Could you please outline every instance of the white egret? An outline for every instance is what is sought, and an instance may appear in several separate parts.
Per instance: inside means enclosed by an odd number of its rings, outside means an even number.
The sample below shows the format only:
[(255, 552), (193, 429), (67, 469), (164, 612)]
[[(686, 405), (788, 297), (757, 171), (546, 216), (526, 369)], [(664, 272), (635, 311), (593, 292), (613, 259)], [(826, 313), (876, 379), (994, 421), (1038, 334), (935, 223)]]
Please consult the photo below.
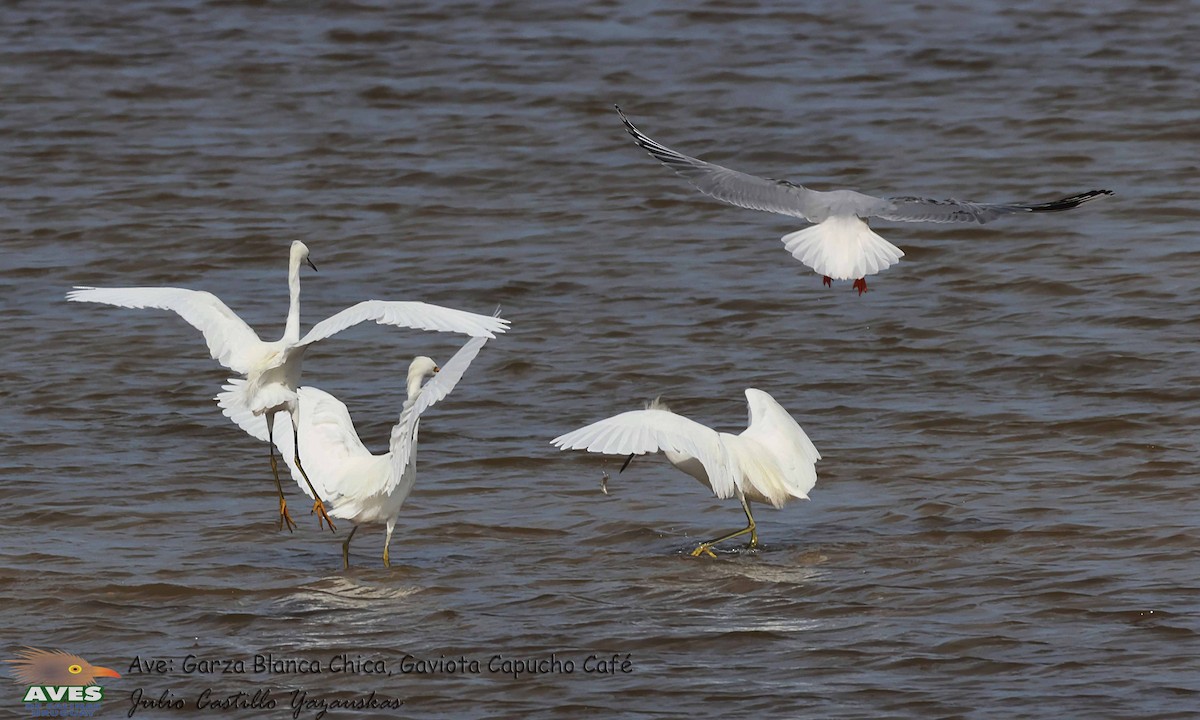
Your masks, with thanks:
[(715, 556), (711, 548), (715, 544), (749, 533), (751, 549), (759, 546), (756, 525), (749, 506), (751, 502), (769, 503), (778, 509), (793, 498), (808, 499), (808, 492), (816, 483), (815, 463), (822, 457), (797, 422), (766, 392), (751, 388), (745, 390), (749, 411), (749, 425), (739, 436), (716, 431), (672, 412), (658, 399), (644, 410), (624, 412), (555, 438), (551, 443), (559, 448), (630, 456), (625, 465), (636, 455), (662, 451), (672, 465), (708, 486), (718, 498), (737, 497), (749, 521), (746, 528), (700, 543), (690, 554)]
[[(349, 543), (361, 523), (387, 523), (382, 563), (390, 567), (389, 545), (400, 510), (416, 482), (416, 457), (419, 422), (424, 411), (449, 394), (486, 342), (486, 337), (471, 338), (441, 369), (430, 357), (416, 357), (410, 364), (407, 376), (407, 396), (398, 422), (391, 430), (389, 452), (374, 456), (361, 442), (345, 404), (330, 394), (315, 387), (305, 386), (298, 389), (300, 411), (298, 433), (281, 432), (273, 438), (302, 490), (310, 492), (298, 466), (290, 460), (295, 439), (304, 444), (308, 461), (309, 477), (331, 506), (330, 515), (351, 521), (354, 527), (343, 544), (344, 566), (349, 568)], [(253, 414), (245, 405), (239, 388), (245, 381), (231, 380), (215, 398), (225, 414), (247, 433), (266, 440), (266, 429), (262, 418)], [(281, 425), (291, 424), (291, 417), (284, 415), (280, 420)]]
[[(252, 329), (217, 297), (208, 292), (166, 287), (106, 288), (77, 287), (66, 296), (71, 301), (103, 303), (128, 308), (152, 308), (174, 311), (204, 335), (212, 357), (224, 366), (243, 375), (246, 381), (238, 386), (243, 405), (255, 414), (265, 416), (264, 425), (267, 439), (272, 435), (277, 412), (284, 410), (293, 415), (297, 412), (296, 388), (300, 379), (303, 357), (309, 346), (338, 332), (366, 321), (427, 330), (448, 331), (489, 338), (507, 329), (508, 320), (417, 302), (363, 301), (318, 323), (301, 339), (299, 329), (299, 272), (302, 261), (314, 267), (305, 244), (296, 240), (291, 244), (288, 279), (290, 303), (282, 338), (272, 342), (262, 341)], [(280, 528), (286, 524), (289, 531), (296, 525), (288, 512), (271, 443), (270, 461), (280, 501)], [(310, 488), (320, 523), (328, 522), (332, 531), (334, 526), (318, 493)], [(304, 472), (299, 457), (299, 443), (293, 443), (295, 464)]]
[(802, 218), (815, 225), (782, 236), (782, 242), (793, 257), (823, 276), (824, 286), (831, 286), (831, 281), (851, 279), (860, 296), (867, 290), (865, 276), (878, 273), (898, 261), (905, 253), (871, 230), (866, 218), (875, 217), (895, 221), (942, 223), (986, 223), (1004, 214), (1056, 212), (1072, 209), (1097, 197), (1114, 194), (1109, 190), (1094, 190), (1039, 204), (1017, 203), (990, 204), (906, 196), (880, 198), (849, 190), (817, 191), (788, 181), (754, 176), (684, 155), (657, 142), (640, 132), (617, 107), (626, 129), (638, 145), (705, 194), (732, 205)]

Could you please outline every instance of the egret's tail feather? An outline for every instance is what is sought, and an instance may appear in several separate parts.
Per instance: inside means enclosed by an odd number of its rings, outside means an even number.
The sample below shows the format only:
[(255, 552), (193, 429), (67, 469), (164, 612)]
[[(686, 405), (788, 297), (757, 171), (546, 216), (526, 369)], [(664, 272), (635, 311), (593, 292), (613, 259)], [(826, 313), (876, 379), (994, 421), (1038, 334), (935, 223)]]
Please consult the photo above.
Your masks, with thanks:
[(246, 381), (241, 379), (229, 379), (226, 385), (222, 385), (222, 391), (214, 398), (225, 416), (250, 435), (264, 442), (268, 441), (269, 435), (265, 417), (261, 415), (255, 415), (246, 399), (245, 386)]
[(854, 217), (834, 216), (820, 223), (782, 237), (785, 248), (798, 260), (814, 270), (818, 274), (840, 280), (857, 279), (880, 272), (899, 260), (904, 254), (901, 250), (871, 230), (864, 220)]

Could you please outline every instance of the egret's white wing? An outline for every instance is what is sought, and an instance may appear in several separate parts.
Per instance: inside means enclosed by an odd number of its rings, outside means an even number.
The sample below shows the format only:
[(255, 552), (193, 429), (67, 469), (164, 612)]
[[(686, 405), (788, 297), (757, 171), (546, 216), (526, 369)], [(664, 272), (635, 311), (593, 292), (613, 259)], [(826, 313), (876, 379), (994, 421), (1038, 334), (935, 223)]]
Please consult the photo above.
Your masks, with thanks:
[(390, 448), (393, 470), (383, 492), (390, 493), (398, 483), (415, 451), (419, 421), (425, 410), (444, 398), (452, 391), (488, 339), (483, 337), (473, 337), (445, 364), (441, 366), (438, 372), (423, 385), (416, 398), (410, 403), (406, 403), (398, 424), (393, 427), (390, 439)]
[[(348, 459), (370, 457), (371, 453), (360, 440), (345, 404), (327, 392), (314, 387), (305, 386), (297, 389), (301, 456), (305, 470), (320, 494), (327, 500), (341, 492)], [(269, 439), (265, 415), (254, 415), (241, 392), (246, 381), (232, 378), (215, 398), (226, 416), (248, 434), (264, 442)], [(285, 411), (275, 414), (273, 433), (275, 446), (286, 463), (294, 479), (304, 492), (311, 496), (311, 492), (295, 464), (295, 446), (291, 414)]]
[(306, 346), (333, 335), (355, 325), (368, 321), (425, 330), (462, 333), (477, 337), (492, 338), (508, 329), (509, 321), (501, 318), (473, 313), (417, 301), (391, 301), (370, 300), (361, 302), (318, 323), (299, 341), (298, 346)]
[(242, 379), (229, 379), (215, 399), (223, 414), (236, 424), (241, 429), (257, 439), (264, 442), (268, 441), (269, 435), (265, 416), (253, 414), (245, 395), (245, 387), (246, 381)]
[[(780, 473), (777, 477), (758, 475), (747, 471), (746, 478), (763, 494), (772, 499), (777, 508), (782, 505), (788, 495), (806, 499), (808, 491), (816, 484), (815, 464), (821, 457), (815, 446), (792, 416), (768, 394), (760, 390), (750, 388), (745, 391), (749, 410), (749, 426), (739, 437), (753, 442), (770, 453), (774, 457)], [(765, 480), (761, 485), (759, 479)]]
[(658, 160), (694, 185), (701, 192), (721, 201), (745, 208), (772, 212), (817, 221), (824, 219), (829, 212), (821, 198), (822, 194), (784, 180), (764, 178), (744, 173), (682, 154), (650, 138), (637, 129), (617, 106), (618, 112), (627, 131), (637, 144)]
[(672, 451), (696, 458), (704, 467), (715, 495), (720, 498), (732, 497), (735, 493), (737, 469), (733, 467), (728, 454), (717, 432), (703, 425), (669, 411), (657, 409), (648, 409), (627, 412), (599, 421), (556, 438), (550, 443), (560, 448), (619, 455), (642, 454), (663, 451)]
[(223, 414), (241, 429), (260, 441), (268, 442), (273, 435), (275, 445), (295, 480), (300, 483), (306, 494), (310, 494), (294, 464), (294, 443), (292, 422), (288, 412), (279, 412), (274, 415), (273, 432), (268, 429), (266, 416), (252, 411), (246, 397), (246, 389), (247, 381), (242, 379), (229, 379), (215, 399)]
[(240, 373), (248, 373), (253, 370), (263, 351), (263, 343), (252, 329), (219, 299), (208, 292), (176, 288), (155, 287), (135, 288), (106, 288), (77, 287), (66, 295), (68, 301), (101, 303), (128, 308), (151, 308), (169, 310), (179, 314), (184, 320), (203, 333), (212, 357), (226, 367)]
[[(371, 453), (362, 443), (354, 427), (349, 411), (344, 403), (327, 392), (311, 386), (302, 386), (297, 391), (298, 399), (300, 456), (305, 470), (321, 497), (335, 502), (351, 488), (342, 486), (349, 483), (357, 490), (359, 478), (347, 470), (355, 459), (371, 458)], [(277, 414), (276, 445), (292, 465), (288, 448), (292, 445), (290, 434), (284, 444), (280, 442), (283, 429), (290, 430), (290, 417), (285, 412)], [(309, 495), (309, 490), (300, 473), (293, 467), (293, 477), (304, 492)]]
[(942, 223), (973, 222), (984, 224), (1004, 214), (1025, 213), (1058, 212), (1072, 209), (1098, 197), (1114, 194), (1108, 190), (1092, 190), (1080, 194), (1040, 204), (1016, 203), (995, 204), (977, 203), (954, 200), (938, 200), (916, 197), (895, 197), (887, 199), (891, 207), (871, 214), (888, 220), (901, 221)]
[[(336, 505), (348, 490), (357, 489), (358, 476), (352, 470), (359, 459), (372, 457), (359, 438), (345, 404), (327, 392), (314, 387), (305, 386), (298, 389), (299, 436), (300, 454), (304, 469), (321, 498)], [(295, 463), (295, 451), (292, 418), (286, 411), (275, 414), (274, 433), (275, 446), (287, 464), (293, 479), (304, 493), (310, 497), (312, 493)]]

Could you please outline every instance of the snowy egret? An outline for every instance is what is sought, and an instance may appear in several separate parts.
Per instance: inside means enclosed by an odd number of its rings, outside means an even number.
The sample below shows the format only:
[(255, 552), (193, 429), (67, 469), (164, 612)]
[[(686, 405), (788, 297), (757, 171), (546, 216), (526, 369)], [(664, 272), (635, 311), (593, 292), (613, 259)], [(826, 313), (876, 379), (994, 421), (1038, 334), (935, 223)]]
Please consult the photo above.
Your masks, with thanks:
[(643, 410), (626, 412), (594, 423), (556, 438), (551, 443), (559, 448), (628, 456), (623, 471), (635, 455), (662, 451), (672, 465), (708, 486), (718, 498), (737, 497), (749, 521), (746, 528), (700, 543), (690, 554), (715, 556), (711, 548), (715, 544), (749, 533), (751, 549), (759, 546), (756, 525), (749, 506), (751, 502), (769, 503), (778, 509), (793, 498), (808, 499), (807, 493), (816, 483), (815, 463), (822, 457), (797, 422), (766, 392), (750, 388), (745, 390), (749, 411), (748, 428), (738, 435), (719, 432), (672, 412), (658, 399)]
[(821, 275), (825, 286), (830, 286), (833, 279), (853, 279), (860, 296), (867, 290), (865, 276), (876, 274), (898, 261), (905, 253), (871, 230), (866, 219), (872, 217), (895, 221), (943, 223), (986, 223), (1004, 214), (1055, 212), (1069, 210), (1098, 197), (1113, 194), (1111, 190), (1094, 190), (1039, 204), (1017, 203), (986, 204), (954, 200), (939, 200), (908, 196), (880, 198), (849, 190), (817, 191), (787, 181), (754, 176), (696, 159), (671, 149), (641, 133), (617, 107), (626, 129), (640, 147), (695, 186), (699, 191), (716, 199), (740, 207), (777, 213), (805, 219), (814, 225), (781, 237), (785, 247), (795, 258)]
[[(246, 381), (238, 386), (242, 404), (255, 414), (265, 416), (266, 439), (271, 437), (277, 413), (283, 409), (294, 415), (297, 411), (296, 388), (299, 382), (304, 354), (308, 347), (343, 330), (366, 321), (426, 330), (449, 331), (490, 338), (507, 330), (508, 320), (417, 302), (363, 301), (318, 323), (301, 339), (299, 332), (299, 275), (301, 262), (312, 264), (307, 246), (295, 240), (291, 245), (288, 278), (290, 301), (283, 337), (275, 342), (263, 342), (251, 328), (219, 299), (208, 292), (166, 287), (108, 288), (77, 287), (66, 296), (71, 301), (103, 303), (128, 308), (152, 308), (174, 311), (204, 335), (212, 357), (224, 366), (243, 375)], [(280, 528), (286, 524), (290, 532), (295, 525), (288, 511), (271, 442), (270, 461), (280, 501)], [(310, 488), (320, 523), (328, 522), (332, 531), (334, 526), (318, 493)], [(293, 443), (295, 464), (304, 472), (299, 457), (299, 443)]]
[[(419, 421), (425, 410), (449, 394), (485, 343), (486, 337), (471, 338), (440, 370), (432, 359), (422, 356), (410, 362), (407, 378), (407, 396), (398, 423), (391, 430), (389, 452), (379, 455), (371, 454), (360, 440), (345, 404), (325, 391), (309, 386), (299, 387), (298, 394), (300, 411), (298, 433), (280, 432), (274, 439), (285, 459), (290, 457), (295, 436), (304, 444), (309, 464), (309, 476), (331, 506), (330, 515), (351, 521), (354, 527), (343, 544), (344, 566), (349, 568), (349, 544), (360, 523), (387, 523), (382, 563), (390, 567), (389, 544), (400, 510), (416, 482), (416, 453)], [(245, 405), (238, 390), (241, 380), (232, 380), (216, 398), (226, 415), (241, 428), (256, 437), (265, 438), (266, 430), (262, 418), (253, 414)], [(303, 490), (309, 492), (297, 465), (288, 460), (294, 478)], [(292, 416), (282, 415), (281, 425), (290, 424)]]

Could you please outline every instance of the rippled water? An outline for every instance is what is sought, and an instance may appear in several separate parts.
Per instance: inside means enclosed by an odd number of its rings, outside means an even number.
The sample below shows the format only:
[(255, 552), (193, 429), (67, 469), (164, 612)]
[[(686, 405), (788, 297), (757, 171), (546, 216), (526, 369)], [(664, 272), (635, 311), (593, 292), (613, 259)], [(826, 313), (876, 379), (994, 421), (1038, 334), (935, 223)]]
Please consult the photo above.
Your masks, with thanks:
[[(230, 709), (225, 716), (286, 716), (293, 689), (325, 700), (389, 696), (411, 717), (1194, 717), (1200, 704), (1195, 434), (1200, 415), (1194, 338), (1200, 333), (1197, 176), (1200, 16), (1189, 2), (1000, 3), (409, 3), (136, 2), (89, 4), (44, 0), (0, 7), (3, 364), (0, 632), (7, 658), (21, 645), (67, 648), (127, 675), (106, 685), (108, 714), (128, 711), (131, 693), (182, 699), (272, 689), (275, 710)], [(212, 290), (270, 339), (282, 330), (287, 242), (305, 240), (321, 272), (304, 276), (305, 325), (363, 298), (421, 299), (485, 313), (500, 303), (514, 330), (486, 348), (461, 385), (424, 422), (419, 483), (400, 518), (389, 571), (379, 565), (382, 530), (366, 526), (355, 538), (352, 570), (341, 571), (340, 543), (305, 515), (296, 534), (277, 533), (266, 449), (228, 423), (209, 400), (226, 377), (192, 329), (168, 314), (64, 303), (70, 285), (173, 285)], [(881, 223), (876, 229), (908, 254), (858, 298), (846, 282), (827, 290), (778, 243), (798, 223), (709, 201), (635, 148), (610, 107), (618, 101), (651, 137), (718, 163), (826, 188), (988, 200), (1042, 200), (1099, 186), (1118, 193), (1073, 212), (963, 227)], [(765, 549), (694, 560), (683, 552), (743, 518), (657, 458), (615, 477), (618, 459), (554, 451), (551, 437), (663, 394), (677, 411), (726, 430), (742, 428), (746, 386), (769, 390), (803, 425), (824, 456), (811, 501), (757, 514)], [(460, 340), (369, 326), (324, 344), (306, 362), (305, 380), (345, 399), (368, 446), (381, 451), (402, 404), (406, 363), (416, 353), (447, 359)], [(254, 655), (319, 663), (326, 673), (254, 672)], [(327, 672), (339, 656), (384, 662), (392, 676)], [(248, 663), (240, 675), (184, 671), (187, 656)], [(584, 661), (616, 655), (628, 671), (586, 672)], [(171, 660), (163, 673), (128, 672), (135, 657)], [(21, 712), (12, 685), (0, 705)]]

